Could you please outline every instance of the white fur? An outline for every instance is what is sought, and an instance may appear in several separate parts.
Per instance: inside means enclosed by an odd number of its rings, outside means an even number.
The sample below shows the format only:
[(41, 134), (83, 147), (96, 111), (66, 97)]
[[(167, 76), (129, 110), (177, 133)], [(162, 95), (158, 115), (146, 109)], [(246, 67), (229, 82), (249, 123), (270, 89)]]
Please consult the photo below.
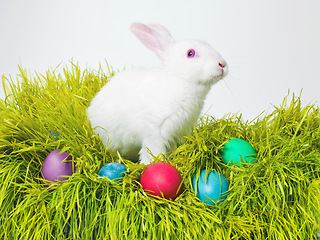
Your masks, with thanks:
[[(163, 62), (163, 66), (155, 68), (135, 68), (118, 73), (95, 96), (87, 110), (88, 117), (95, 131), (101, 138), (106, 146), (111, 139), (111, 146), (120, 152), (123, 157), (133, 160), (141, 159), (141, 163), (149, 164), (151, 159), (148, 149), (155, 155), (174, 150), (183, 136), (192, 131), (193, 126), (197, 121), (203, 106), (205, 98), (212, 85), (224, 77), (227, 73), (226, 63), (219, 54), (205, 42), (194, 40), (179, 41), (175, 42), (169, 33), (163, 26), (156, 24), (146, 25), (134, 22), (131, 27), (132, 31), (146, 46), (157, 54)], [(195, 49), (197, 56), (193, 58), (187, 58), (188, 49)]]

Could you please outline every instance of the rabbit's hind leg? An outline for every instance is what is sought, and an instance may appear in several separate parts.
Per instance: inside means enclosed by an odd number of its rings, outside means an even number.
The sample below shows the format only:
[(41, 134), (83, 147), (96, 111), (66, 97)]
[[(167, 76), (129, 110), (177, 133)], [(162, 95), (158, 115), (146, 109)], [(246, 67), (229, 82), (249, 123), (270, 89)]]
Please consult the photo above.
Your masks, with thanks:
[(149, 138), (144, 140), (142, 144), (141, 151), (140, 149), (139, 155), (140, 163), (143, 164), (150, 164), (153, 158), (152, 155), (155, 156), (157, 156), (162, 153), (165, 154), (166, 152), (166, 147), (163, 143), (162, 139), (157, 140), (159, 139), (156, 137), (152, 138)]

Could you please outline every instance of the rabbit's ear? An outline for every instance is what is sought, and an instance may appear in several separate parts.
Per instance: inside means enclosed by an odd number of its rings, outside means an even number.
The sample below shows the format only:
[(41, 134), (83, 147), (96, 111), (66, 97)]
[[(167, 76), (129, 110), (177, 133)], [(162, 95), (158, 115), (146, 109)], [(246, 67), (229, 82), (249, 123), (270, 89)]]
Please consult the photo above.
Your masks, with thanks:
[(174, 42), (173, 38), (172, 37), (168, 31), (162, 25), (156, 24), (151, 24), (147, 25), (139, 23), (133, 23), (131, 26), (131, 30), (140, 41), (147, 47), (158, 54), (159, 55), (161, 55), (163, 51), (167, 48), (168, 45)]

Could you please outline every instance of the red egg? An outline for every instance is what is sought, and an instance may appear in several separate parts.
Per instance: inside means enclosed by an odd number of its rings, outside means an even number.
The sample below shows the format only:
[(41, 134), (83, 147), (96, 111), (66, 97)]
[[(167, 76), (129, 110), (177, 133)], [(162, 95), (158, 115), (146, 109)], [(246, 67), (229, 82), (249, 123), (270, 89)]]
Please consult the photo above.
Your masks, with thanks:
[(146, 168), (141, 177), (140, 182), (144, 190), (151, 195), (173, 200), (181, 193), (181, 183), (182, 179), (180, 174), (178, 170), (170, 164), (162, 162), (158, 162), (151, 165)]
[(75, 171), (75, 165), (72, 161), (72, 157), (67, 153), (65, 152), (61, 152), (61, 150), (55, 150), (50, 153), (49, 154), (44, 161), (42, 168), (42, 174), (43, 178), (49, 181), (53, 181), (54, 182), (66, 180), (69, 178), (65, 176), (71, 176)]

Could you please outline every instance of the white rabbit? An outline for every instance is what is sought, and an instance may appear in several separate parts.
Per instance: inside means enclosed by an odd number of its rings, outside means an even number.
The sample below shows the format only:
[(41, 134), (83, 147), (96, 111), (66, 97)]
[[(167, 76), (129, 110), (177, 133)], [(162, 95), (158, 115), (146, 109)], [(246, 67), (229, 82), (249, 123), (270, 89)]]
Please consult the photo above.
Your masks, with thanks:
[(147, 24), (135, 23), (131, 25), (131, 30), (142, 43), (157, 54), (163, 62), (163, 67), (145, 68), (135, 68), (118, 73), (96, 94), (87, 110), (87, 114), (92, 126), (107, 147), (110, 140), (112, 148), (119, 151), (122, 156), (133, 161), (140, 159), (140, 163), (149, 164), (152, 158), (149, 152), (156, 155), (174, 150), (183, 136), (191, 132), (200, 115), (206, 96), (212, 85), (223, 78), (227, 73), (228, 69), (226, 63), (219, 53), (214, 50), (210, 45), (202, 41), (194, 40), (175, 41), (164, 27), (158, 24)]

